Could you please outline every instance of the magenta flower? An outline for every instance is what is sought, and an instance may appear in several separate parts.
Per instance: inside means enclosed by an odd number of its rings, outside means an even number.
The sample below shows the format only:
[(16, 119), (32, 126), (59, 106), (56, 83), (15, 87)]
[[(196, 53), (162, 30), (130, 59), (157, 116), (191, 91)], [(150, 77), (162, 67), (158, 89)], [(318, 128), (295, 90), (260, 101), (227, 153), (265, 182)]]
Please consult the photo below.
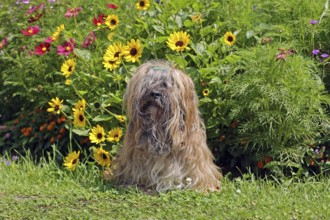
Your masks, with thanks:
[(37, 6), (33, 6), (31, 7), (27, 10), (27, 14), (31, 14), (39, 10), (43, 9), (44, 4), (42, 3)]
[(57, 53), (60, 55), (68, 56), (69, 54), (73, 52), (75, 46), (74, 39), (70, 38), (70, 42), (66, 41), (61, 45), (59, 45), (57, 49)]
[(32, 36), (38, 33), (39, 33), (40, 29), (39, 26), (35, 26), (33, 27), (29, 27), (25, 30), (22, 30), (22, 33), (26, 36)]
[(96, 35), (95, 32), (91, 31), (93, 32), (90, 32), (88, 36), (86, 36), (86, 38), (84, 42), (82, 42), (82, 46), (83, 48), (87, 48), (92, 44), (94, 43), (96, 39)]
[(66, 19), (67, 18), (76, 17), (82, 9), (81, 7), (77, 8), (68, 8), (65, 14)]
[(330, 56), (327, 54), (321, 54), (320, 57), (324, 59), (326, 59)]
[(312, 52), (313, 55), (315, 55), (319, 54), (320, 51), (318, 49), (314, 49)]
[(312, 20), (309, 22), (311, 25), (315, 25), (318, 24), (318, 21), (316, 20)]
[(43, 14), (41, 13), (39, 14), (34, 16), (30, 16), (28, 20), (29, 24), (30, 23), (34, 22), (38, 20), (42, 17)]
[(7, 38), (5, 37), (0, 43), (0, 49), (4, 48), (4, 47), (7, 43)]
[(114, 4), (107, 4), (107, 7), (111, 9), (117, 9), (119, 7)]
[(50, 44), (48, 43), (40, 43), (39, 45), (35, 47), (35, 52), (33, 52), (37, 55), (42, 55), (49, 51), (50, 49)]

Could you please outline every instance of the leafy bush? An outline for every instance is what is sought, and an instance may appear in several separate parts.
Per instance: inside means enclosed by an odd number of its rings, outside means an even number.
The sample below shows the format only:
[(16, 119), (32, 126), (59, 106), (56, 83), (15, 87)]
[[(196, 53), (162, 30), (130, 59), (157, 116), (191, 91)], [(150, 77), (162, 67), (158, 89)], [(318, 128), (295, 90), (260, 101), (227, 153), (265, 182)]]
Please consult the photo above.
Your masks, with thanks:
[[(307, 145), (312, 145), (327, 152), (329, 148), (325, 128), (328, 124), (327, 106), (329, 102), (323, 82), (328, 86), (329, 68), (327, 54), (329, 50), (327, 35), (328, 31), (328, 1), (321, 0), (315, 1), (244, 1), (238, 0), (226, 1), (152, 1), (144, 0), (136, 1), (92, 2), (84, 0), (74, 3), (59, 0), (35, 1), (34, 5), (28, 1), (3, 0), (0, 4), (0, 16), (2, 23), (0, 31), (0, 64), (1, 68), (0, 85), (0, 124), (0, 149), (2, 153), (7, 152), (31, 150), (36, 157), (42, 157), (56, 148), (58, 161), (62, 161), (62, 156), (79, 150), (84, 154), (75, 153), (71, 158), (78, 156), (87, 160), (96, 152), (104, 153), (106, 160), (115, 155), (126, 127), (126, 119), (121, 107), (126, 83), (138, 65), (149, 59), (165, 59), (170, 60), (186, 71), (193, 79), (200, 99), (200, 109), (206, 124), (209, 142), (219, 165), (226, 171), (232, 171), (237, 167), (244, 169), (251, 167), (259, 172), (267, 168), (274, 171), (280, 170), (284, 167), (295, 167), (300, 171), (309, 166), (310, 159), (314, 158), (318, 167), (329, 159), (326, 153), (321, 158), (315, 156)], [(184, 35), (177, 46), (175, 36)], [(310, 21), (319, 18), (315, 24)]]

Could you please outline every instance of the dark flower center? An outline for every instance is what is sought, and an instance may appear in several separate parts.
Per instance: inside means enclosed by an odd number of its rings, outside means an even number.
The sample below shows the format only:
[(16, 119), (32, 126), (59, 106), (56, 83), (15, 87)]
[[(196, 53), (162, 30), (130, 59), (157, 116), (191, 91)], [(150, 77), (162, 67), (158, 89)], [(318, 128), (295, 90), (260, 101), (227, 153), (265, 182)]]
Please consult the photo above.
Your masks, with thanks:
[(115, 64), (117, 62), (115, 61), (109, 61), (109, 64)]
[(79, 119), (82, 123), (84, 120), (84, 116), (83, 115), (79, 115)]
[(137, 49), (136, 48), (132, 48), (130, 51), (130, 55), (134, 56), (135, 55), (137, 54)]
[(232, 36), (228, 36), (227, 41), (232, 42), (234, 40)]
[(56, 110), (54, 111), (58, 111), (59, 109), (59, 105), (55, 105), (54, 109)]
[(120, 52), (116, 52), (114, 55), (114, 57), (119, 57), (120, 56)]
[(118, 138), (119, 136), (117, 133), (115, 136), (114, 134), (114, 138)]
[(71, 72), (73, 68), (72, 66), (69, 66), (68, 71)]
[(110, 23), (113, 25), (116, 25), (117, 21), (116, 23), (116, 20), (112, 19)]
[(177, 41), (175, 45), (181, 47), (184, 45), (183, 41)]
[(103, 135), (100, 133), (98, 133), (97, 136), (98, 139), (102, 139)]
[(74, 159), (72, 162), (73, 165), (77, 163), (77, 159)]
[(103, 153), (102, 152), (102, 156), (103, 160), (104, 160), (108, 159), (107, 155)]
[(144, 1), (140, 1), (140, 6), (143, 7), (145, 6), (145, 2)]

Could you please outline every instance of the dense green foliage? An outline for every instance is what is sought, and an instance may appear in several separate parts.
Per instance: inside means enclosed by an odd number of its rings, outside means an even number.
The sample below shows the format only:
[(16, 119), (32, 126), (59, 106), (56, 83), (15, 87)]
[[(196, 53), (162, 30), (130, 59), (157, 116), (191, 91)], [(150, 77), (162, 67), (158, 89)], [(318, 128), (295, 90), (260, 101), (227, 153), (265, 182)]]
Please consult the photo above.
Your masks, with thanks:
[[(209, 145), (214, 153), (217, 164), (223, 168), (224, 172), (250, 169), (255, 172), (281, 175), (288, 171), (297, 174), (320, 173), (329, 169), (330, 148), (328, 135), (329, 131), (329, 57), (330, 49), (328, 41), (330, 26), (329, 1), (322, 0), (310, 1), (306, 0), (270, 1), (255, 0), (251, 1), (234, 0), (210, 1), (206, 0), (192, 1), (176, 1), (172, 0), (152, 1), (146, 10), (139, 10), (136, 6), (137, 1), (125, 0), (110, 2), (117, 7), (109, 6), (109, 2), (83, 0), (72, 2), (62, 0), (50, 1), (36, 1), (30, 4), (16, 3), (11, 0), (3, 0), (0, 4), (0, 43), (0, 65), (1, 69), (0, 82), (0, 153), (23, 154), (29, 149), (37, 159), (53, 153), (59, 163), (63, 161), (63, 156), (75, 150), (81, 151), (81, 161), (90, 161), (90, 147), (103, 147), (114, 157), (121, 141), (102, 141), (95, 143), (91, 139), (92, 128), (99, 124), (105, 131), (103, 136), (116, 127), (125, 132), (126, 125), (121, 106), (126, 83), (139, 64), (150, 59), (168, 59), (186, 71), (194, 81), (197, 93), (200, 99), (200, 109), (207, 128)], [(118, 60), (118, 65), (107, 69), (105, 58), (109, 47), (120, 44), (127, 47), (132, 40), (141, 40), (141, 56), (133, 62), (124, 56)], [(179, 52), (171, 49), (167, 44), (171, 35), (180, 31), (188, 33), (190, 37), (189, 45)], [(76, 103), (83, 99), (87, 101), (80, 116), (86, 120), (83, 126), (76, 126)], [(51, 100), (57, 97), (62, 101), (59, 115), (48, 111)], [(76, 63), (74, 70), (66, 75), (63, 67), (70, 58)], [(116, 25), (103, 23), (108, 14), (119, 16)], [(72, 51), (62, 56), (59, 51), (60, 46), (66, 47), (73, 46)], [(50, 43), (48, 52), (44, 41), (55, 34), (59, 38)], [(41, 30), (26, 35), (22, 31), (37, 26)], [(69, 8), (78, 10), (75, 15), (65, 17)], [(96, 20), (101, 16), (101, 23), (99, 27)], [(58, 31), (63, 23), (64, 29)], [(34, 4), (34, 12), (30, 13)]]

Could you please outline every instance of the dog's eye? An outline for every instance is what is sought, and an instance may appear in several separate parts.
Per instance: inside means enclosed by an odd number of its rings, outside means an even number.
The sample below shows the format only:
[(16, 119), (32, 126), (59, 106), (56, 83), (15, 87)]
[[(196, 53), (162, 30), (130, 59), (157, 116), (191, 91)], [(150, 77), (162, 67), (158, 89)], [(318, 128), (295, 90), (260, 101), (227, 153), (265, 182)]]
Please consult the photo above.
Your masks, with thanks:
[(164, 88), (167, 88), (168, 87), (166, 82), (162, 82), (161, 86)]

